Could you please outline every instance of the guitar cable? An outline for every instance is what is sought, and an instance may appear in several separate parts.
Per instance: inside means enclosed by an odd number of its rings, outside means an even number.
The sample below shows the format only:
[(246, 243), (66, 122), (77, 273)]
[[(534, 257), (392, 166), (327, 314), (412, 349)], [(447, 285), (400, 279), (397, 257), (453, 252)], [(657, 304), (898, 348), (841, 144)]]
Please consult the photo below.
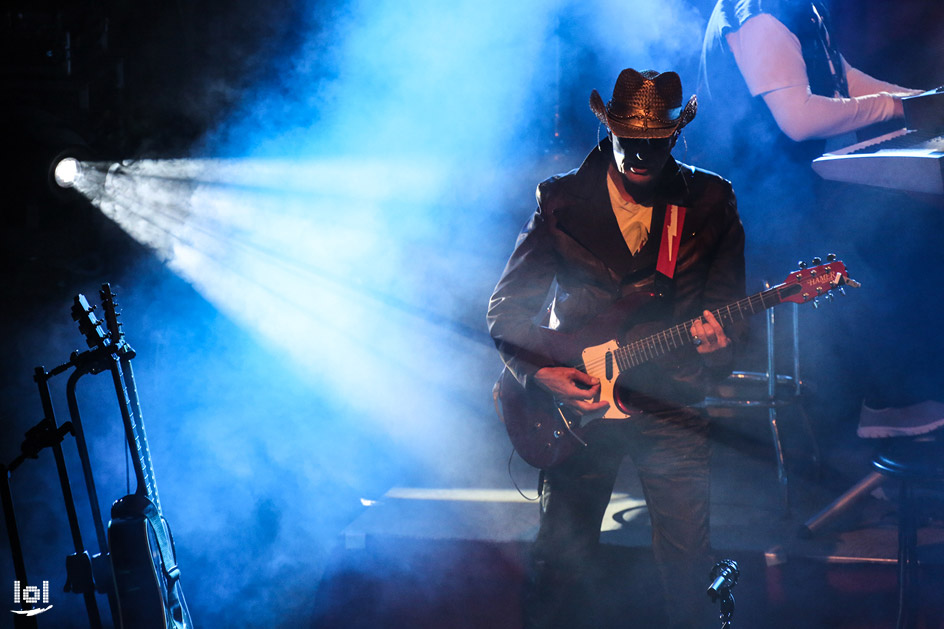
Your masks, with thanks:
[[(530, 502), (538, 501), (541, 497), (540, 488), (543, 482), (543, 470), (539, 475), (538, 485), (539, 489), (538, 495), (532, 498), (524, 494), (513, 475), (512, 468), (512, 461), (517, 450), (513, 446), (507, 464), (507, 468), (509, 476), (517, 492), (526, 500)], [(493, 401), (495, 408), (495, 412), (504, 425), (505, 420), (501, 410), (500, 399), (500, 391), (499, 386), (500, 380), (493, 387)]]
[[(541, 497), (540, 490), (536, 496), (532, 498), (526, 495), (520, 487), (514, 477), (512, 470), (512, 461), (517, 451), (513, 448), (512, 448), (507, 465), (509, 477), (518, 493), (526, 500), (530, 502), (534, 502), (540, 500)], [(541, 487), (543, 478), (543, 471), (541, 471), (539, 475), (538, 486)]]

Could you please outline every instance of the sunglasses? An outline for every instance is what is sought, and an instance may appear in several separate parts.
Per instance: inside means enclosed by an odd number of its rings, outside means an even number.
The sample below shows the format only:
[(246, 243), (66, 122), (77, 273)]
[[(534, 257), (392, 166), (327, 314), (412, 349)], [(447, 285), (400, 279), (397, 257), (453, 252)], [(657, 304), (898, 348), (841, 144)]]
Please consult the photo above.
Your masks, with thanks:
[(613, 136), (614, 141), (616, 141), (628, 152), (632, 149), (639, 149), (647, 147), (657, 149), (668, 147), (676, 137), (674, 133), (666, 138), (626, 138)]

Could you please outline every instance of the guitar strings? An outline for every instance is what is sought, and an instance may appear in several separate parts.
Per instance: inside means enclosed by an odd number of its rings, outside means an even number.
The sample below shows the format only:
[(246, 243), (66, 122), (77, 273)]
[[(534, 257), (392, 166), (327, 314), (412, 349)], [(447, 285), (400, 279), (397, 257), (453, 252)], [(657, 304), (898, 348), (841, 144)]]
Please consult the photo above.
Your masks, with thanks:
[[(694, 323), (701, 318), (696, 318), (677, 325), (661, 332), (620, 346), (612, 352), (614, 358), (599, 357), (583, 363), (584, 370), (588, 372), (604, 368), (608, 360), (615, 360), (620, 369), (632, 368), (644, 362), (678, 348), (687, 343), (693, 344), (694, 340), (689, 331)], [(724, 323), (726, 313), (727, 323), (733, 323), (735, 319), (733, 308), (737, 308), (738, 321), (746, 319), (744, 305), (750, 309), (749, 316), (758, 313), (756, 306), (759, 301), (762, 311), (768, 308), (765, 298), (777, 292), (778, 300), (774, 305), (783, 301), (779, 294), (784, 285), (778, 285), (717, 310), (712, 313), (720, 322)]]

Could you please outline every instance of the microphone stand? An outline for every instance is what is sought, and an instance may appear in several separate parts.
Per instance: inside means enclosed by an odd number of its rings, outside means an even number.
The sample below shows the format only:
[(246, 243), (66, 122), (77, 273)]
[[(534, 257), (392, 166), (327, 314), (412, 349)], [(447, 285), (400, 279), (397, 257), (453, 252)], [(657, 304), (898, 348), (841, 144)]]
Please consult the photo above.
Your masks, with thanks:
[(729, 588), (725, 588), (719, 592), (720, 606), (720, 612), (719, 616), (721, 621), (721, 629), (729, 629), (732, 625), (735, 608), (735, 599)]
[(739, 576), (739, 570), (737, 562), (731, 559), (724, 559), (717, 563), (711, 571), (712, 582), (708, 588), (707, 593), (713, 602), (718, 601), (720, 605), (720, 611), (721, 629), (728, 629), (732, 626), (735, 607), (735, 600), (731, 591), (737, 583)]

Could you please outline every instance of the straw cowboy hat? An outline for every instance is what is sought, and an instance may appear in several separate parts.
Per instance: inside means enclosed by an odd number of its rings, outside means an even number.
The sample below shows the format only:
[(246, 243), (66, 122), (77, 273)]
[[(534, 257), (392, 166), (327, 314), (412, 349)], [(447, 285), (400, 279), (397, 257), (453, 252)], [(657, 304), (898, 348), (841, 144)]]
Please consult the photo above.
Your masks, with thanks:
[(674, 72), (659, 73), (648, 69), (641, 73), (631, 68), (621, 71), (613, 90), (613, 98), (605, 105), (597, 90), (593, 90), (590, 96), (590, 108), (599, 120), (617, 137), (637, 139), (667, 138), (694, 119), (697, 109), (697, 101), (694, 94), (682, 107), (682, 87), (680, 77)]

